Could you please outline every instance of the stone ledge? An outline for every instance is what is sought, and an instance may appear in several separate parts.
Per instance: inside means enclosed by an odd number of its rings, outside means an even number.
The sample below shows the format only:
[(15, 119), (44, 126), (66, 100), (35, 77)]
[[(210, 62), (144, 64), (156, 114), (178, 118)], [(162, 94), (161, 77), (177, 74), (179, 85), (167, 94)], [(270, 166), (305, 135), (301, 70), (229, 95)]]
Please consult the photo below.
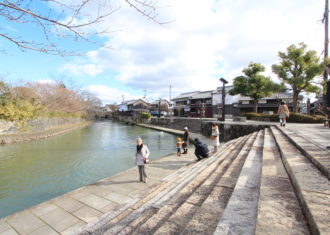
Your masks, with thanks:
[(29, 133), (25, 134), (9, 135), (0, 135), (0, 144), (8, 144), (18, 142), (29, 141), (46, 138), (66, 133), (67, 132), (90, 125), (92, 123), (89, 121), (88, 121), (76, 124), (64, 125), (56, 127), (42, 131)]

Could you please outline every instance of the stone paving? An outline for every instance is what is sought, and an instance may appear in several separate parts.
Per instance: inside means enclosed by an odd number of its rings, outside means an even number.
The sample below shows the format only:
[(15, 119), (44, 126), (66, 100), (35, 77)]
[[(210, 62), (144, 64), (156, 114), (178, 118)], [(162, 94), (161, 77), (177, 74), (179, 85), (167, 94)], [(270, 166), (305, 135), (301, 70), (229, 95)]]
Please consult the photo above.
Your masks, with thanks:
[(287, 125), (288, 129), (293, 131), (300, 135), (304, 136), (307, 139), (323, 147), (330, 146), (330, 128), (326, 127), (325, 128), (323, 124), (291, 124)]
[[(290, 130), (304, 137), (310, 141), (314, 143), (319, 145), (319, 147), (326, 148), (326, 146), (330, 146), (330, 128), (326, 127), (322, 124), (318, 123), (310, 123), (306, 124), (296, 123), (288, 123), (287, 122), (286, 127), (281, 127), (281, 128)], [(279, 126), (279, 122), (271, 122), (253, 121), (249, 120), (245, 122), (236, 122), (229, 119), (229, 120), (219, 123), (222, 123), (234, 125), (264, 125), (275, 126), (273, 125)]]
[[(92, 223), (98, 220), (109, 211), (117, 206), (146, 192), (161, 182), (163, 178), (169, 175), (184, 166), (191, 164), (196, 160), (191, 150), (188, 155), (183, 155), (179, 158), (174, 153), (153, 161), (147, 166), (148, 184), (137, 182), (138, 174), (136, 168), (132, 168), (113, 176), (73, 191), (51, 200), (40, 204), (28, 209), (9, 216), (4, 218), (0, 219), (0, 235), (15, 234), (73, 234), (77, 231), (79, 231), (88, 223)], [(330, 129), (325, 127), (321, 124), (293, 124), (289, 123), (285, 128), (298, 133), (325, 149), (325, 146), (330, 145)], [(143, 125), (143, 126), (169, 132), (176, 134), (182, 134), (182, 132), (160, 127), (153, 127), (149, 125)], [(190, 138), (198, 138), (210, 145), (210, 143), (208, 139), (199, 134), (191, 133)], [(247, 122), (243, 124), (256, 124), (260, 123), (265, 124), (264, 122)], [(278, 123), (268, 123), (271, 125), (278, 125)], [(232, 122), (238, 125), (242, 123)]]
[[(133, 198), (138, 195), (147, 191), (154, 186), (160, 183), (162, 179), (182, 167), (192, 163), (196, 160), (193, 154), (193, 147), (190, 147), (189, 153), (178, 158), (175, 153), (153, 161), (147, 166), (148, 184), (138, 182), (138, 172), (135, 167), (108, 178), (99, 181), (95, 183), (78, 189), (20, 212), (14, 214), (4, 218), (0, 219), (0, 235), (23, 234), (45, 235), (46, 234), (73, 234), (87, 224), (97, 221), (103, 215), (111, 209)], [(206, 138), (198, 134), (191, 134), (192, 138), (201, 138), (205, 143)], [(173, 134), (182, 134), (182, 131), (171, 130)], [(157, 129), (170, 132), (170, 129)]]

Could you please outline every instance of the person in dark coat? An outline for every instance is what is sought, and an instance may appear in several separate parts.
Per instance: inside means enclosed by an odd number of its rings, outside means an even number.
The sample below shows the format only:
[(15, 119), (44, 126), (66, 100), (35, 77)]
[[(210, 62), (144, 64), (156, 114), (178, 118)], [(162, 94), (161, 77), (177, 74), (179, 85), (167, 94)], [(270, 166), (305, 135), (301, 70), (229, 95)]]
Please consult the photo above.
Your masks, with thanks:
[(203, 158), (207, 158), (209, 155), (209, 150), (206, 144), (203, 143), (197, 138), (194, 139), (195, 153), (196, 158), (197, 156), (197, 161), (201, 160)]
[[(328, 80), (327, 83), (326, 93), (324, 101), (325, 101), (326, 109), (328, 112), (329, 115), (330, 111), (330, 80)], [(326, 70), (329, 75), (330, 75), (330, 65), (329, 63), (326, 67)], [(327, 149), (330, 149), (330, 146), (327, 146)]]
[(188, 127), (184, 127), (183, 143), (182, 146), (183, 150), (183, 154), (187, 154), (188, 152), (189, 136), (189, 134)]

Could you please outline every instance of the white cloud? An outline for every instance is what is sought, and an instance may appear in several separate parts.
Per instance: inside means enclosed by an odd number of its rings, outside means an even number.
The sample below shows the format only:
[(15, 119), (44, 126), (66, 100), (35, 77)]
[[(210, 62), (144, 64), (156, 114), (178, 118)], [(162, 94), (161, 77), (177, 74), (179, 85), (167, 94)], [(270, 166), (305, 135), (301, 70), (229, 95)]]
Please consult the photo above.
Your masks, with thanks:
[(122, 102), (123, 98), (125, 99), (123, 100), (128, 100), (142, 98), (140, 97), (134, 96), (125, 91), (120, 90), (115, 88), (111, 88), (106, 86), (100, 85), (93, 85), (91, 86), (85, 87), (84, 90), (86, 90), (92, 93), (100, 99), (103, 103), (104, 104), (111, 104), (116, 103), (118, 104)]
[(317, 50), (320, 54), (323, 43), (322, 33), (323, 27), (318, 20), (323, 16), (323, 1), (293, 0), (289, 1), (283, 0), (271, 1), (255, 0), (251, 1), (245, 0), (224, 0), (220, 1), (206, 0), (169, 0), (163, 1), (163, 5), (170, 5), (170, 8), (161, 9), (160, 14), (168, 20), (175, 19), (173, 23), (161, 26), (148, 21), (128, 7), (123, 6), (121, 10), (112, 16), (110, 21), (112, 30), (122, 30), (109, 35), (108, 44), (117, 50), (101, 49), (89, 51), (85, 60), (78, 63), (73, 62), (64, 66), (62, 71), (69, 71), (74, 74), (86, 74), (93, 76), (110, 71), (119, 75), (115, 78), (127, 86), (142, 90), (146, 88), (151, 96), (168, 96), (168, 86), (172, 85), (174, 94), (194, 90), (205, 90), (221, 85), (217, 78), (224, 77), (230, 81), (236, 76), (241, 74), (242, 68), (247, 66), (251, 61), (261, 63), (267, 67), (267, 76), (271, 75), (270, 66), (278, 61), (277, 56), (278, 51), (284, 51), (289, 45), (304, 42), (312, 49)]
[(68, 72), (74, 75), (84, 75), (95, 76), (102, 73), (104, 69), (102, 66), (94, 64), (77, 64), (70, 63), (66, 64), (58, 70), (61, 72)]
[(50, 79), (41, 79), (43, 80), (38, 80), (35, 82), (42, 84), (55, 84), (56, 82), (54, 80)]

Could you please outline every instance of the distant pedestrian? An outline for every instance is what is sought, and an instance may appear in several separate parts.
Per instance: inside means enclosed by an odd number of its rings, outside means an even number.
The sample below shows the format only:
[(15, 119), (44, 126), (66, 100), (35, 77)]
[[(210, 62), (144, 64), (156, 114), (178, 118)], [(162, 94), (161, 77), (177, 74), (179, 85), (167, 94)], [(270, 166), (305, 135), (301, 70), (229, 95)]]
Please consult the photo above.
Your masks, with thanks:
[(203, 143), (197, 138), (194, 139), (195, 153), (196, 158), (197, 156), (197, 161), (202, 160), (200, 159), (205, 158), (209, 157), (209, 150), (206, 144)]
[(290, 114), (289, 110), (287, 106), (284, 102), (281, 102), (281, 104), (278, 109), (278, 112), (277, 113), (279, 114), (280, 124), (282, 126), (286, 126), (286, 118), (288, 118)]
[[(329, 119), (330, 109), (330, 80), (328, 80), (327, 83), (327, 88), (325, 97), (324, 101), (325, 99), (325, 103), (328, 114), (327, 116)], [(326, 70), (329, 75), (330, 75), (330, 65), (329, 63), (326, 67)], [(330, 149), (330, 146), (327, 146), (327, 149)]]
[(184, 151), (183, 150), (183, 154), (187, 154), (188, 152), (189, 136), (189, 134), (188, 127), (184, 127), (184, 131), (183, 142), (184, 142), (182, 146)]
[(219, 130), (218, 126), (214, 123), (212, 123), (212, 131), (211, 135), (212, 143), (214, 148), (213, 151), (214, 153), (217, 152), (219, 144)]
[(142, 144), (142, 139), (138, 137), (137, 142), (135, 157), (135, 165), (139, 166), (138, 167), (139, 175), (139, 181), (142, 182), (147, 182), (147, 177), (145, 163), (149, 160), (149, 156), (150, 152), (147, 146)]
[(176, 146), (177, 148), (177, 156), (181, 156), (181, 154), (182, 146), (184, 142), (181, 141), (181, 138), (177, 138)]

